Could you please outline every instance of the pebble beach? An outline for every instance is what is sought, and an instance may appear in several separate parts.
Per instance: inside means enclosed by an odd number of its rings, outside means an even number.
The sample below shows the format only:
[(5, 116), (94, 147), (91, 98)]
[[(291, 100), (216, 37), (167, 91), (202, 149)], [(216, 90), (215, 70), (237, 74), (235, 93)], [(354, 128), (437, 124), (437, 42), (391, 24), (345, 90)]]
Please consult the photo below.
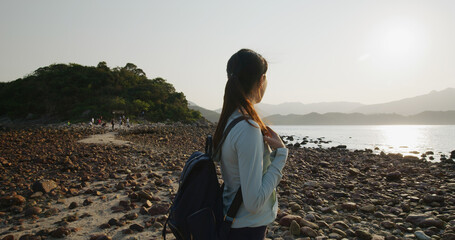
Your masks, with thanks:
[[(168, 209), (178, 187), (177, 181), (186, 160), (194, 151), (203, 151), (206, 135), (214, 133), (214, 126), (209, 124), (190, 125), (176, 124), (143, 124), (124, 129), (114, 129), (74, 125), (70, 127), (58, 126), (46, 126), (27, 129), (6, 128), (0, 131), (0, 240), (29, 239), (161, 239), (161, 233)], [(279, 212), (276, 220), (268, 226), (267, 239), (389, 239), (455, 239), (455, 163), (455, 150), (446, 159), (438, 163), (399, 154), (375, 154), (370, 150), (348, 150), (344, 148), (309, 148), (289, 146), (289, 156), (283, 172), (283, 178), (278, 187)], [(169, 233), (167, 239), (174, 239)]]

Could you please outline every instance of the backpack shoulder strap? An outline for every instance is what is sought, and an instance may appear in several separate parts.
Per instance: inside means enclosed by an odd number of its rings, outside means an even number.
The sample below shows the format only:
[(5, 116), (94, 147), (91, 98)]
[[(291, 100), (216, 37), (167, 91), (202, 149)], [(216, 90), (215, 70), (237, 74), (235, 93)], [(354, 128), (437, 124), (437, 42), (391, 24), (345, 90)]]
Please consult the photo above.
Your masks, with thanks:
[(239, 188), (225, 216), (224, 217), (224, 221), (228, 224), (229, 228), (233, 223), (235, 221), (235, 217), (243, 201), (242, 193), (241, 192), (241, 187), (239, 187)]
[(227, 136), (234, 126), (241, 121), (247, 119), (243, 116), (240, 116), (231, 121), (231, 122), (227, 127), (223, 133), (223, 137), (217, 147), (216, 145), (215, 151), (214, 151), (212, 156), (216, 156), (217, 153), (220, 152), (220, 158), (221, 156), (221, 148)]
[[(234, 221), (235, 221), (235, 217), (243, 201), (243, 199), (241, 191), (241, 187), (239, 187), (238, 191), (237, 191), (233, 201), (230, 206), (226, 214), (223, 219), (227, 225), (225, 225), (225, 227), (230, 228)], [(247, 119), (243, 116), (241, 116), (236, 118), (230, 123), (226, 129), (223, 134), (223, 137), (220, 142), (215, 151), (215, 155), (219, 150), (220, 154), (220, 158), (221, 156), (222, 146), (227, 136), (234, 126), (241, 121)]]

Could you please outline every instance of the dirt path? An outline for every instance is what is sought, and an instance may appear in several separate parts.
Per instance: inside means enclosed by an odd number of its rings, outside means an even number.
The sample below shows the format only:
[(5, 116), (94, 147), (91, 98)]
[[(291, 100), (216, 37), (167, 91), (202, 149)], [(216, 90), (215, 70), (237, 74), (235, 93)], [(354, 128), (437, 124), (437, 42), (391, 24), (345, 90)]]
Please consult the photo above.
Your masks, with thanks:
[(105, 144), (124, 145), (132, 145), (132, 143), (131, 142), (117, 139), (115, 137), (117, 134), (117, 132), (107, 132), (109, 133), (101, 134), (96, 134), (84, 139), (78, 141), (78, 142), (92, 144)]

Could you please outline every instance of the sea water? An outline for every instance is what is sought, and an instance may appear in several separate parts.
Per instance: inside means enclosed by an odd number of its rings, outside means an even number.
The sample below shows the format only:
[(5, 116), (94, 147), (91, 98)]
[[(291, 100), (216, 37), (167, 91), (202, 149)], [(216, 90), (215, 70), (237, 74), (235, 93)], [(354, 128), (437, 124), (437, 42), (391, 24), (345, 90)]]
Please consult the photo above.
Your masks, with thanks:
[(422, 154), (430, 151), (434, 153), (435, 160), (439, 160), (441, 155), (450, 156), (450, 152), (455, 150), (455, 125), (301, 125), (297, 126), (281, 125), (270, 126), (281, 136), (293, 136), (295, 140), (291, 143), (300, 142), (305, 138), (308, 140), (313, 140), (313, 143), (308, 143), (302, 146), (309, 147), (331, 147), (341, 145), (346, 145), (348, 149), (360, 149), (358, 150), (370, 149), (377, 153), (383, 152), (388, 153), (400, 153), (404, 155), (411, 155), (420, 157)]

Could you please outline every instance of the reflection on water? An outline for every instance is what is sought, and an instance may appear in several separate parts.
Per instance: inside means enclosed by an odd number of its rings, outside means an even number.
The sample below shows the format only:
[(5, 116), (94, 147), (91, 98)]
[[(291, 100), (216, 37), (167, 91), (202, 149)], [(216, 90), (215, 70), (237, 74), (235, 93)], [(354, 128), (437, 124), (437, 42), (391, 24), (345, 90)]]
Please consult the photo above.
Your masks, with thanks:
[[(388, 153), (400, 153), (404, 155), (411, 155), (418, 156), (428, 151), (432, 151), (436, 154), (448, 154), (455, 149), (455, 125), (351, 125), (347, 126), (343, 125), (317, 126), (316, 125), (308, 126), (271, 126), (281, 135), (292, 135), (300, 139), (306, 136), (310, 139), (316, 139), (322, 137), (326, 140), (331, 142), (327, 144), (322, 144), (322, 147), (327, 147), (336, 146), (341, 144), (346, 145), (350, 149), (376, 149), (377, 154), (381, 151)], [(318, 144), (309, 144), (305, 146), (312, 147), (318, 147)]]
[[(398, 125), (392, 125), (390, 126), (377, 126), (379, 132), (381, 132), (383, 140), (379, 139), (383, 143), (390, 148), (407, 148), (414, 149), (418, 147), (419, 143), (423, 142), (425, 136), (425, 132), (423, 126), (402, 125), (404, 126)], [(418, 148), (423, 147), (422, 145)]]

